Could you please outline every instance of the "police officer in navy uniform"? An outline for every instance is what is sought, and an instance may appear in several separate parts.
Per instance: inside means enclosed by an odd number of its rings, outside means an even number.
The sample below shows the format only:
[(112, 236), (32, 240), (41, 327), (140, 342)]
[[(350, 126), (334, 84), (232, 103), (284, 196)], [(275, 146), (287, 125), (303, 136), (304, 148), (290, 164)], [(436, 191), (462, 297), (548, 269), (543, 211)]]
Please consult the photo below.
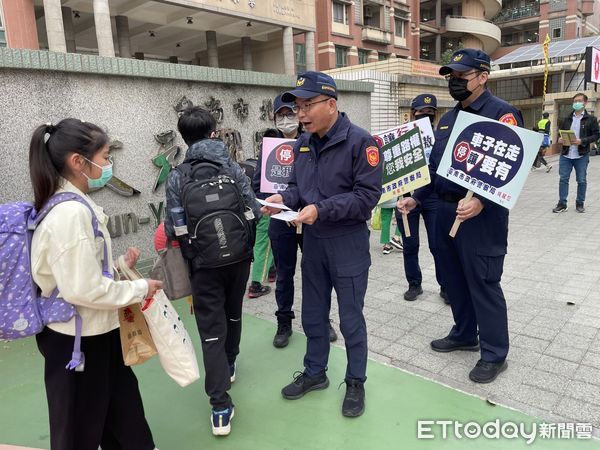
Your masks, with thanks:
[[(448, 79), (450, 95), (459, 103), (441, 118), (435, 134), (436, 139), (430, 159), (431, 184), (415, 191), (413, 197), (400, 200), (397, 204), (401, 211), (407, 212), (423, 202), (434, 191), (440, 198), (436, 231), (436, 242), (443, 271), (443, 282), (449, 298), (455, 323), (448, 336), (431, 342), (431, 348), (438, 352), (450, 352), (460, 350), (474, 351), (481, 350), (481, 358), (469, 375), (472, 381), (480, 383), (492, 382), (507, 366), (506, 359), (509, 346), (506, 303), (500, 284), (505, 255), (507, 251), (508, 219), (508, 210), (476, 195), (468, 202), (464, 202), (466, 189), (446, 179), (435, 174), (459, 111), (465, 111), (513, 125), (524, 126), (520, 111), (490, 93), (486, 88), (490, 67), (490, 57), (481, 50), (461, 49), (453, 54), (450, 64), (441, 67), (439, 72)], [(462, 222), (455, 238), (449, 237), (449, 232), (456, 217)]]
[[(283, 101), (295, 101), (300, 121), (307, 132), (298, 139), (294, 148), (295, 158), (292, 177), (285, 192), (269, 197), (267, 201), (284, 204), (295, 210), (302, 208), (295, 222), (304, 224), (304, 243), (302, 265), (302, 325), (307, 337), (307, 349), (304, 361), (304, 371), (282, 390), (283, 397), (291, 400), (300, 398), (309, 391), (326, 388), (330, 384), (326, 374), (329, 351), (329, 316), (332, 288), (336, 291), (339, 308), (340, 328), (344, 337), (348, 361), (345, 377), (347, 387), (341, 413), (348, 417), (360, 416), (364, 410), (367, 352), (367, 333), (363, 310), (370, 264), (368, 220), (381, 195), (382, 167), (378, 146), (368, 131), (352, 124), (344, 113), (338, 112), (336, 84), (330, 76), (319, 72), (307, 72), (298, 76), (295, 89), (283, 94)], [(266, 212), (273, 213), (278, 209), (265, 208)]]
[[(440, 296), (449, 304), (441, 279), (441, 268), (437, 257), (435, 241), (435, 227), (438, 204), (437, 194), (433, 193), (408, 215), (408, 220), (411, 236), (407, 238), (401, 226), (403, 248), (403, 258), (405, 275), (409, 286), (403, 297), (408, 301), (413, 301), (424, 292), (421, 286), (422, 280), (422, 274), (419, 264), (419, 250), (420, 244), (419, 233), (420, 217), (422, 217), (426, 228), (429, 248), (434, 260), (435, 272), (436, 279), (440, 287)], [(411, 120), (416, 120), (428, 117), (433, 128), (437, 110), (437, 99), (434, 95), (425, 93), (417, 96), (411, 101)], [(400, 212), (396, 209), (396, 218), (398, 223), (403, 222)], [(426, 155), (429, 159), (429, 155), (426, 148)]]
[[(297, 249), (302, 250), (303, 238), (301, 229), (283, 221), (277, 220), (269, 220), (268, 235), (270, 239), (277, 273), (275, 295), (277, 306), (276, 316), (278, 325), (276, 334), (273, 339), (273, 345), (277, 348), (286, 347), (292, 334), (292, 320), (296, 318), (293, 310), (294, 294), (294, 279), (297, 262)], [(273, 106), (275, 129), (271, 128), (266, 130), (263, 136), (276, 138), (297, 139), (303, 130), (298, 118), (298, 112), (294, 102), (283, 102), (281, 94), (274, 99)], [(262, 161), (262, 151), (261, 149), (252, 181), (252, 186), (257, 198), (264, 199), (270, 195), (260, 192)], [(337, 335), (330, 322), (329, 329), (329, 339), (331, 343), (337, 340)]]

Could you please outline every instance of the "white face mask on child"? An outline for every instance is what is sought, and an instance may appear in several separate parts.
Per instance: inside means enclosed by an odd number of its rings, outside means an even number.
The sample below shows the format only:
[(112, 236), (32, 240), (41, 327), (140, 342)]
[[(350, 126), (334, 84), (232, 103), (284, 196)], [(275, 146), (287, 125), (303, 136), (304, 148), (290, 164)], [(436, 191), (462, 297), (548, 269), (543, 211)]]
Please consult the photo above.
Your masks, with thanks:
[(294, 119), (290, 119), (285, 116), (276, 120), (276, 126), (279, 131), (286, 135), (289, 135), (296, 131), (299, 125), (299, 121), (295, 117)]

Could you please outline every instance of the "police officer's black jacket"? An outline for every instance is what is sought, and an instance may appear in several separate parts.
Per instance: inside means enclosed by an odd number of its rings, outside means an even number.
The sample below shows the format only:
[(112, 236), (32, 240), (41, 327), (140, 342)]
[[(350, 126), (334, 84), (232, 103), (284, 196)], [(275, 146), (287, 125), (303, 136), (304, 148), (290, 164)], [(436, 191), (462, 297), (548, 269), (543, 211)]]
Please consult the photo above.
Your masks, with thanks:
[(319, 237), (326, 237), (342, 236), (363, 229), (381, 195), (382, 177), (382, 166), (377, 145), (372, 136), (365, 130), (351, 123), (345, 113), (339, 113), (338, 120), (322, 139), (315, 134), (304, 133), (297, 140), (294, 147), (294, 163), (291, 177), (287, 190), (281, 193), (285, 204), (294, 210), (314, 203), (318, 212), (318, 219), (310, 228), (310, 232)]
[[(458, 114), (462, 110), (485, 117), (516, 125), (523, 127), (523, 120), (520, 111), (506, 102), (494, 96), (487, 90), (464, 109), (459, 101), (454, 108), (442, 116), (435, 131), (435, 143), (429, 161), (429, 166), (432, 182), (428, 185), (416, 190), (413, 196), (420, 204), (433, 192), (437, 193), (441, 201), (450, 201), (458, 203), (458, 199), (466, 197), (467, 189), (441, 176), (437, 176), (436, 172), (447, 144)], [(482, 197), (476, 196), (484, 205), (482, 212), (477, 216), (469, 220), (469, 227), (473, 230), (472, 241), (476, 249), (477, 254), (487, 256), (498, 256), (506, 254), (507, 250), (508, 218), (508, 209)]]
[[(596, 142), (600, 137), (599, 128), (597, 118), (586, 111), (585, 110), (581, 119), (580, 132), (580, 137), (581, 143), (578, 147), (578, 152), (581, 157), (590, 152), (590, 144)], [(562, 119), (559, 128), (561, 130), (570, 130), (573, 120), (573, 114), (569, 114), (568, 116)], [(563, 146), (560, 154), (564, 155), (568, 154), (570, 146)]]

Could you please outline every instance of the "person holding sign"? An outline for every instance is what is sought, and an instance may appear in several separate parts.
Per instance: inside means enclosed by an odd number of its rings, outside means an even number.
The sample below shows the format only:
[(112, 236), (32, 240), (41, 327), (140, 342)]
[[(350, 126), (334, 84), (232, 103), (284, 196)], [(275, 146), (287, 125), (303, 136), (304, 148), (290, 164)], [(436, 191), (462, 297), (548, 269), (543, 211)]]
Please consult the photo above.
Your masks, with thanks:
[[(490, 67), (490, 57), (481, 50), (461, 49), (454, 53), (449, 64), (440, 68), (440, 74), (447, 78), (451, 96), (458, 101), (457, 105), (440, 119), (435, 136), (435, 143), (429, 160), (432, 183), (416, 191), (412, 197), (402, 199), (398, 205), (401, 212), (408, 212), (424, 202), (433, 192), (437, 193), (439, 200), (435, 237), (438, 250), (439, 263), (443, 267), (442, 278), (451, 306), (455, 323), (448, 336), (431, 342), (431, 348), (438, 352), (450, 352), (460, 350), (474, 351), (481, 350), (481, 358), (468, 376), (473, 382), (490, 383), (507, 367), (506, 358), (509, 346), (506, 302), (500, 284), (505, 255), (507, 251), (508, 219), (508, 210), (476, 194), (469, 202), (464, 200), (468, 190), (436, 174), (457, 117), (460, 111), (465, 111), (512, 125), (523, 126), (523, 120), (520, 111), (490, 93), (486, 88)], [(463, 223), (455, 238), (449, 237), (449, 232), (456, 218)]]
[[(413, 210), (408, 216), (408, 222), (411, 233), (410, 238), (402, 230), (402, 241), (404, 249), (404, 255), (403, 259), (405, 275), (409, 286), (403, 297), (408, 301), (413, 301), (424, 292), (421, 286), (422, 276), (418, 258), (420, 242), (419, 237), (419, 229), (420, 217), (423, 217), (427, 233), (429, 248), (434, 260), (436, 280), (440, 286), (440, 296), (448, 303), (448, 298), (441, 280), (441, 268), (435, 250), (435, 228), (438, 200), (437, 195), (433, 193), (418, 207)], [(433, 126), (437, 109), (437, 98), (431, 94), (420, 94), (411, 101), (411, 120), (417, 120), (425, 117), (429, 118)], [(402, 220), (401, 213), (396, 209), (396, 217), (399, 224)], [(429, 156), (426, 149), (425, 156)]]
[[(346, 114), (338, 112), (336, 83), (328, 74), (310, 71), (297, 76), (296, 88), (283, 95), (283, 101), (295, 101), (299, 118), (306, 131), (296, 142), (294, 148), (294, 164), (287, 190), (266, 199), (272, 203), (284, 204), (294, 210), (303, 207), (295, 222), (303, 224), (304, 235), (302, 269), (302, 323), (307, 339), (307, 349), (304, 361), (304, 371), (282, 390), (283, 398), (297, 400), (310, 391), (328, 388), (329, 384), (326, 374), (329, 351), (329, 318), (332, 288), (337, 292), (341, 331), (344, 337), (348, 361), (345, 378), (346, 392), (341, 413), (348, 417), (359, 417), (364, 411), (367, 352), (367, 333), (363, 310), (370, 264), (368, 220), (381, 195), (382, 165), (379, 148), (370, 133), (351, 123)], [(278, 212), (277, 208), (263, 207), (263, 211), (270, 214)]]
[(559, 202), (552, 212), (559, 213), (568, 211), (567, 202), (570, 175), (573, 169), (575, 170), (577, 184), (576, 211), (583, 214), (585, 210), (584, 206), (587, 184), (587, 168), (589, 160), (590, 145), (598, 140), (600, 136), (597, 118), (585, 111), (588, 99), (584, 93), (578, 93), (573, 98), (573, 113), (563, 119), (560, 124), (559, 131), (561, 137), (558, 142), (562, 147), (561, 155), (559, 161)]

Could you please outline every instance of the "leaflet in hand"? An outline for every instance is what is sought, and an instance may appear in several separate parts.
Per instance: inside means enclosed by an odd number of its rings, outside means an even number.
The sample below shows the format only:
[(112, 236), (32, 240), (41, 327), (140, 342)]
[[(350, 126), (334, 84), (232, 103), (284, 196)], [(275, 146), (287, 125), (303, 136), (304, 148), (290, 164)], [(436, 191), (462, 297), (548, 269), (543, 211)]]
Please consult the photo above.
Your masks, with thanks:
[(271, 218), (274, 219), (282, 220), (288, 222), (290, 222), (296, 220), (299, 214), (298, 212), (289, 210), (287, 210), (281, 212), (277, 214), (272, 215)]
[(257, 199), (257, 202), (264, 206), (290, 211), (291, 209), (285, 205), (280, 203), (276, 203), (266, 202), (267, 201), (261, 199)]
[(577, 138), (574, 131), (572, 130), (559, 130), (560, 137), (562, 138), (564, 145), (574, 145), (577, 139)]

